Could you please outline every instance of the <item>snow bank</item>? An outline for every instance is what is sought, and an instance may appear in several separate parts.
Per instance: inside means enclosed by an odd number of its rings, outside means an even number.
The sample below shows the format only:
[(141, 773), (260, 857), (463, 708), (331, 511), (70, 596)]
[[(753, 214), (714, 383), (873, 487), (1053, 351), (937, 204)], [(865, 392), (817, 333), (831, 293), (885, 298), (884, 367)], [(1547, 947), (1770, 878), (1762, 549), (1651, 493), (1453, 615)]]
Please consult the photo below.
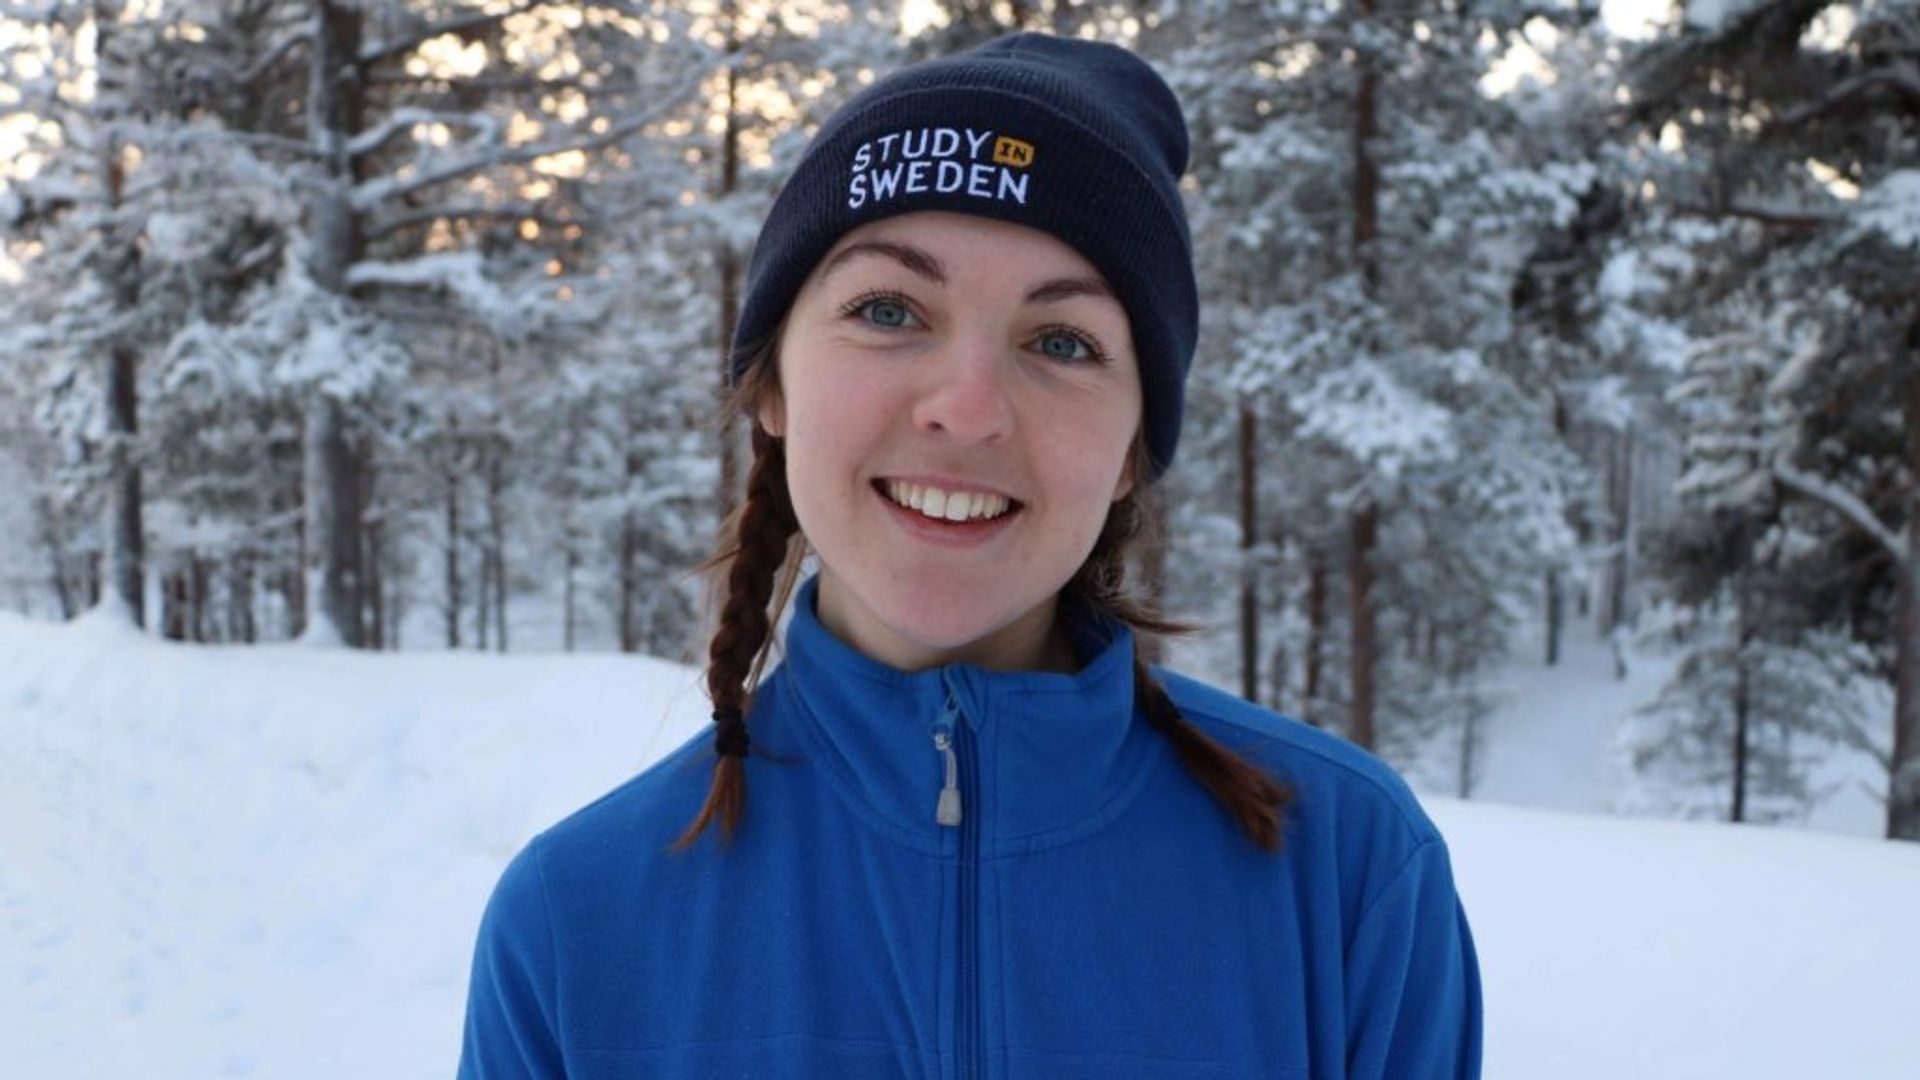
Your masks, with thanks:
[[(444, 1078), (455, 1060), (472, 937), (485, 896), (505, 859), (536, 829), (610, 787), (692, 734), (705, 719), (692, 671), (656, 660), (613, 656), (362, 655), (289, 646), (188, 648), (155, 641), (107, 618), (60, 626), (0, 614), (0, 989), (0, 1038), (7, 1074), (47, 1080), (88, 1077)], [(1434, 799), (1483, 956), (1491, 1080), (1829, 1076), (1890, 1080), (1920, 1071), (1903, 988), (1920, 965), (1920, 930), (1909, 916), (1920, 887), (1920, 848), (1811, 834), (1567, 815)]]
[(161, 643), (102, 619), (61, 627), (0, 614), (0, 916), (0, 1073), (33, 1078), (446, 1077), (456, 1054), (469, 955), (481, 904), (505, 860), (534, 831), (679, 743), (705, 719), (687, 669), (643, 658), (353, 654), (292, 646), (192, 647)]

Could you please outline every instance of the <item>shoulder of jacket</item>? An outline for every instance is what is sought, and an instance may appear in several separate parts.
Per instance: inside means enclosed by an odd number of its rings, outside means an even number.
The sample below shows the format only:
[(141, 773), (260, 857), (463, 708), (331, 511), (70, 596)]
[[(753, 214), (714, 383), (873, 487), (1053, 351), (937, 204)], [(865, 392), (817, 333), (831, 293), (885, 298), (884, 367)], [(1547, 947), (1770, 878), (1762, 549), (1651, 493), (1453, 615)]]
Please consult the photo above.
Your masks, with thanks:
[(1441, 836), (1406, 781), (1380, 757), (1338, 736), (1256, 704), (1191, 677), (1154, 666), (1153, 673), (1160, 679), (1183, 716), (1226, 745), (1255, 759), (1312, 801), (1359, 809), (1390, 818), (1406, 828), (1408, 841), (1415, 846)]
[(549, 869), (571, 863), (582, 856), (590, 859), (610, 846), (661, 847), (686, 827), (701, 804), (712, 778), (712, 731), (703, 727), (679, 746), (628, 779), (540, 831), (530, 844), (540, 848)]

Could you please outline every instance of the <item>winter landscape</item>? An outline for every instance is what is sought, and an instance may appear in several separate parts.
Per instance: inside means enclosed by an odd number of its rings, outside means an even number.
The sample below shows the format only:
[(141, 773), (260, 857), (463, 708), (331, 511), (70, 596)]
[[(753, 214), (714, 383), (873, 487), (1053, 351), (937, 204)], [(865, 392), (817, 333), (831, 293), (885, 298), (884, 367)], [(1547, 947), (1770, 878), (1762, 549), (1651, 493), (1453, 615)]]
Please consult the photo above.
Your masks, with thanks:
[(752, 3), (740, 0), (0, 0), (0, 1075), (38, 1078), (444, 1076), (453, 1070), (476, 922), (502, 865), (536, 831), (704, 731), (702, 561), (741, 484), (743, 433), (717, 419), (718, 365), (756, 229), (811, 128), (878, 73), (1022, 26), (1128, 43), (1168, 74), (1192, 129), (1187, 203), (1204, 304), (1182, 446), (1133, 580), (1199, 632), (1170, 644), (1167, 663), (1368, 746), (1406, 774), (1447, 836), (1485, 975), (1488, 1078), (1913, 1078), (1920, 1070), (1910, 990), (1920, 959), (1920, 139), (1920, 6), (1908, 0), (1392, 5), (1375, 1)]

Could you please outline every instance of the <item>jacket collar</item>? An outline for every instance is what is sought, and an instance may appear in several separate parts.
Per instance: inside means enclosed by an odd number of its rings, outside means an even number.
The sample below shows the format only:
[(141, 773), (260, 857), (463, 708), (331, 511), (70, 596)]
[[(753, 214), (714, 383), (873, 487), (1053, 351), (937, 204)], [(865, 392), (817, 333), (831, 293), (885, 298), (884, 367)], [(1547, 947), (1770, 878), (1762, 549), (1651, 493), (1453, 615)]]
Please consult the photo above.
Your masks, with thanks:
[(995, 672), (964, 662), (910, 673), (873, 660), (839, 639), (817, 620), (817, 575), (798, 591), (787, 631), (785, 656), (773, 678), (793, 705), (794, 729), (807, 751), (864, 818), (924, 850), (945, 850), (961, 829), (936, 822), (936, 808), (947, 773), (946, 756), (935, 743), (935, 730), (954, 729), (963, 820), (970, 815), (986, 855), (1054, 845), (1097, 828), (1119, 813), (1144, 782), (1152, 734), (1135, 715), (1133, 677), (1134, 637), (1126, 625), (1085, 610), (1063, 609), (1083, 667), (1077, 673)]

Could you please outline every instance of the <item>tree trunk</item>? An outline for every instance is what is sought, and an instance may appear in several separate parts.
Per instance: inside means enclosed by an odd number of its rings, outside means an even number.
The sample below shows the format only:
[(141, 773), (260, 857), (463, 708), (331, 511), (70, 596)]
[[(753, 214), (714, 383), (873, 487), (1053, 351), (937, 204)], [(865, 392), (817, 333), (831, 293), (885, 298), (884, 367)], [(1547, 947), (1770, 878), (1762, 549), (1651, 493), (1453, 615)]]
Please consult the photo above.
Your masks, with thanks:
[(492, 553), (489, 545), (483, 539), (480, 545), (477, 587), (475, 591), (475, 637), (477, 649), (484, 652), (490, 648), (491, 610), (492, 591), (491, 586), (491, 565)]
[(1286, 557), (1288, 545), (1281, 515), (1276, 512), (1268, 515), (1270, 524), (1269, 535), (1273, 557), (1273, 609), (1280, 614), (1281, 625), (1276, 626), (1268, 662), (1268, 678), (1269, 694), (1266, 704), (1276, 712), (1284, 711), (1291, 698), (1289, 673), (1292, 661), (1288, 648), (1289, 643), (1284, 624), (1284, 614), (1291, 602)]
[(257, 642), (257, 630), (254, 612), (254, 589), (251, 556), (243, 550), (233, 556), (228, 573), (228, 617), (230, 640), (250, 644)]
[(367, 648), (384, 651), (388, 646), (388, 615), (386, 610), (385, 547), (384, 520), (376, 514), (366, 520), (365, 533), (366, 550), (364, 556), (367, 570), (368, 632)]
[[(345, 299), (347, 273), (361, 251), (358, 218), (350, 199), (355, 177), (347, 143), (359, 127), (361, 94), (355, 60), (360, 46), (362, 11), (356, 6), (331, 0), (313, 0), (313, 17), (308, 40), (309, 68), (307, 119), (309, 139), (327, 176), (310, 203), (311, 254), (309, 268), (316, 285)], [(308, 567), (307, 640), (338, 641), (356, 648), (364, 643), (361, 508), (358, 497), (359, 462), (349, 439), (344, 404), (316, 387), (306, 405), (306, 515), (312, 528)]]
[[(1375, 620), (1372, 605), (1372, 576), (1371, 557), (1376, 538), (1378, 508), (1365, 496), (1351, 515), (1349, 555), (1350, 678), (1351, 682), (1348, 739), (1365, 748), (1374, 748), (1374, 723)], [(1377, 249), (1380, 177), (1373, 145), (1378, 136), (1378, 63), (1369, 47), (1359, 51), (1352, 147), (1354, 165), (1352, 182), (1353, 220), (1350, 251), (1360, 272), (1363, 289), (1369, 300), (1379, 297), (1380, 273)], [(1375, 0), (1360, 0), (1358, 10), (1361, 20), (1370, 23), (1376, 14)]]
[(1633, 487), (1634, 430), (1629, 424), (1619, 435), (1610, 475), (1610, 496), (1615, 524), (1615, 538), (1608, 576), (1608, 588), (1601, 628), (1608, 635), (1631, 614), (1627, 610), (1635, 533)]
[[(736, 106), (736, 68), (742, 46), (737, 34), (737, 0), (726, 0), (724, 10), (726, 62), (724, 69), (724, 118), (716, 201), (723, 203), (737, 190), (739, 165), (739, 129)], [(718, 240), (717, 265), (720, 293), (718, 337), (721, 367), (720, 396), (725, 400), (731, 363), (731, 337), (738, 318), (738, 257), (728, 238)], [(723, 412), (719, 426), (720, 452), (719, 489), (716, 505), (718, 519), (724, 522), (740, 495), (743, 474), (736, 418), (730, 412)], [(627, 619), (630, 608), (622, 602), (622, 642), (628, 636)]]
[(210, 605), (209, 560), (197, 554), (190, 552), (187, 567), (189, 625), (191, 640), (197, 643), (206, 643), (214, 640), (213, 629), (208, 618)]
[(1259, 702), (1260, 667), (1258, 573), (1255, 558), (1258, 533), (1257, 506), (1257, 490), (1256, 417), (1250, 404), (1243, 400), (1238, 411), (1239, 489), (1239, 512), (1241, 529), (1240, 622), (1241, 696), (1249, 702)]
[[(279, 587), (284, 598), (284, 608), (286, 615), (285, 638), (296, 639), (305, 633), (307, 607), (306, 568), (309, 564), (308, 517), (304, 512), (295, 517), (295, 556), (292, 566), (283, 571)], [(306, 477), (303, 469), (296, 472), (294, 505), (305, 508)], [(304, 453), (305, 436), (302, 432), (302, 448)]]
[(638, 547), (638, 529), (630, 510), (622, 519), (619, 564), (619, 648), (624, 653), (638, 652), (639, 645), (635, 613), (638, 594), (636, 563)]
[(303, 637), (324, 644), (337, 643), (357, 647), (363, 644), (361, 548), (357, 461), (345, 425), (345, 411), (341, 401), (318, 393), (308, 402), (308, 421), (305, 432), (306, 516), (311, 524), (306, 603), (308, 625)]
[(162, 638), (172, 641), (185, 641), (188, 637), (188, 595), (185, 570), (176, 568), (168, 571), (162, 576), (160, 586), (162, 610)]
[[(640, 646), (636, 614), (640, 584), (636, 565), (640, 543), (640, 530), (630, 503), (637, 495), (637, 488), (642, 471), (642, 463), (637, 453), (630, 450), (625, 459), (625, 482), (623, 490), (630, 504), (622, 513), (619, 549), (619, 596), (618, 613), (620, 650), (627, 653), (637, 652)], [(629, 447), (635, 444), (632, 420), (629, 416)]]
[(279, 577), (278, 588), (282, 597), (282, 605), (286, 616), (283, 631), (285, 638), (296, 639), (304, 633), (305, 621), (305, 575), (302, 566), (304, 559), (300, 559), (294, 566), (286, 568)]
[[(1896, 693), (1886, 831), (1887, 838), (1920, 842), (1920, 478), (1920, 422), (1920, 375), (1910, 374), (1907, 380), (1905, 418), (1909, 464), (1905, 500), (1907, 541), (1905, 565), (1900, 568), (1897, 595), (1898, 611), (1896, 659)], [(1920, 318), (1916, 318), (1908, 334), (1908, 350), (1920, 355)]]
[(1544, 664), (1549, 667), (1557, 666), (1560, 650), (1560, 638), (1564, 617), (1563, 587), (1557, 570), (1548, 570), (1545, 577), (1546, 630)]
[(1303, 680), (1303, 705), (1306, 721), (1315, 726), (1323, 726), (1322, 681), (1324, 651), (1328, 633), (1328, 571), (1323, 557), (1317, 549), (1309, 547), (1307, 555), (1309, 580), (1307, 605), (1308, 631)]
[[(1354, 218), (1351, 237), (1352, 253), (1360, 270), (1365, 293), (1370, 298), (1378, 297), (1379, 267), (1375, 245), (1378, 233), (1379, 167), (1373, 155), (1373, 143), (1378, 135), (1378, 75), (1375, 58), (1369, 49), (1359, 52), (1352, 149), (1354, 161), (1352, 184)], [(1375, 0), (1360, 0), (1358, 8), (1361, 19), (1370, 22), (1375, 16)]]
[(1729, 820), (1735, 824), (1746, 821), (1747, 788), (1751, 717), (1749, 647), (1752, 639), (1747, 584), (1748, 571), (1743, 570), (1736, 585), (1736, 647), (1733, 659), (1735, 682), (1730, 702), (1733, 713), (1732, 750), (1732, 785)]
[(560, 480), (562, 503), (562, 542), (564, 551), (563, 600), (563, 651), (572, 652), (576, 646), (577, 601), (576, 596), (578, 570), (581, 562), (579, 531), (576, 518), (579, 491), (576, 479), (580, 450), (580, 431), (583, 425), (578, 405), (570, 407), (563, 470)]
[(1464, 717), (1459, 758), (1456, 797), (1464, 800), (1471, 798), (1474, 790), (1477, 759), (1477, 744), (1478, 734), (1477, 713), (1469, 709)]
[(1377, 539), (1377, 508), (1370, 502), (1353, 511), (1351, 518), (1351, 537), (1349, 554), (1351, 659), (1351, 702), (1348, 737), (1353, 743), (1370, 750), (1375, 746), (1374, 685), (1375, 655), (1375, 617), (1372, 605), (1373, 572), (1371, 558)]
[(506, 451), (505, 438), (497, 433), (490, 446), (488, 481), (489, 548), (491, 560), (489, 581), (493, 594), (494, 639), (499, 652), (507, 652), (509, 648), (507, 625), (507, 572), (505, 560), (505, 512), (503, 459)]
[(60, 608), (62, 620), (71, 619), (81, 610), (70, 583), (70, 560), (61, 535), (63, 527), (56, 517), (51, 496), (35, 495), (33, 504), (42, 539), (49, 556), (50, 583)]
[(363, 483), (361, 492), (363, 549), (361, 557), (366, 573), (366, 586), (364, 590), (366, 605), (364, 616), (367, 629), (365, 646), (374, 650), (383, 650), (387, 644), (387, 617), (385, 607), (385, 544), (384, 519), (374, 507), (378, 474), (370, 438), (360, 442), (357, 454), (362, 464)]
[[(1565, 619), (1565, 584), (1557, 568), (1546, 571), (1544, 587), (1546, 607), (1545, 647), (1544, 666), (1556, 667), (1560, 654), (1561, 637)], [(1566, 445), (1571, 425), (1571, 420), (1564, 396), (1556, 391), (1553, 396), (1552, 416), (1555, 433), (1560, 445)], [(1580, 538), (1583, 548), (1586, 539), (1584, 535)]]
[[(107, 593), (112, 603), (123, 607), (134, 626), (144, 626), (144, 551), (142, 517), (142, 472), (134, 446), (137, 436), (137, 353), (134, 343), (117, 333), (108, 349), (105, 378), (108, 482), (105, 529)], [(100, 165), (108, 209), (102, 241), (106, 253), (101, 263), (116, 314), (125, 315), (137, 308), (140, 291), (140, 252), (132, 237), (124, 234), (119, 218), (125, 177), (122, 148), (113, 116), (108, 115), (101, 134)], [(93, 11), (101, 78), (111, 80), (116, 72), (113, 39), (120, 5), (95, 3)]]
[(563, 651), (574, 652), (576, 645), (576, 582), (580, 559), (573, 536), (569, 535), (566, 540), (564, 582)]
[(451, 649), (458, 649), (461, 645), (460, 623), (462, 603), (462, 582), (459, 557), (461, 537), (458, 473), (450, 467), (446, 475), (444, 511), (445, 532), (444, 565), (445, 582), (446, 644)]
[(108, 594), (125, 607), (132, 624), (144, 627), (144, 551), (142, 513), (142, 473), (133, 445), (137, 433), (136, 354), (129, 345), (114, 345), (108, 359), (109, 376), (107, 381), (109, 477), (105, 527)]

